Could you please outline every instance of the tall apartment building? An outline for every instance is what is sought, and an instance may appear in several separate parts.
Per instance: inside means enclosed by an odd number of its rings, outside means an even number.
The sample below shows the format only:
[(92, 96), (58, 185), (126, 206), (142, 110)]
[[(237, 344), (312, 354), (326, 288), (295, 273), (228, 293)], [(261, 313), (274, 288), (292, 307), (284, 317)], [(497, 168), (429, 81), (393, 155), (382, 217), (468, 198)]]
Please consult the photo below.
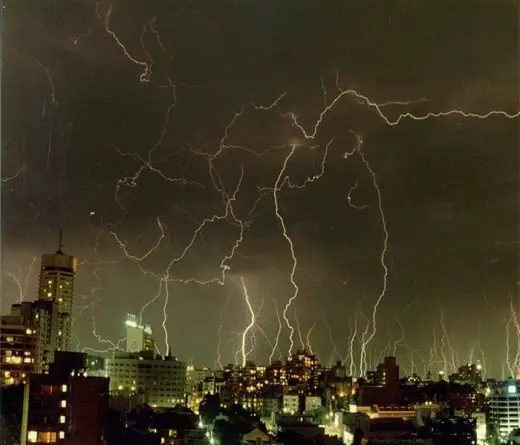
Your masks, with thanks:
[(57, 316), (56, 318), (59, 335), (57, 339), (57, 349), (66, 351), (70, 349), (72, 333), (72, 319), (75, 273), (76, 275), (77, 261), (75, 257), (62, 253), (61, 232), (60, 233), (60, 243), (57, 251), (53, 254), (42, 254), (38, 293), (38, 299), (41, 301), (52, 301), (57, 303)]
[(185, 399), (186, 377), (186, 364), (171, 356), (163, 357), (159, 355), (154, 355), (150, 350), (132, 353), (115, 353), (113, 358), (106, 359), (106, 369), (110, 382), (110, 393), (131, 395), (139, 392), (145, 394), (145, 398), (148, 404), (159, 407), (173, 407), (177, 404), (183, 404)]
[(152, 334), (152, 330), (150, 326), (141, 324), (133, 314), (128, 314), (127, 319), (125, 323), (127, 336), (126, 343), (126, 352), (132, 352), (149, 351), (153, 352), (155, 345)]

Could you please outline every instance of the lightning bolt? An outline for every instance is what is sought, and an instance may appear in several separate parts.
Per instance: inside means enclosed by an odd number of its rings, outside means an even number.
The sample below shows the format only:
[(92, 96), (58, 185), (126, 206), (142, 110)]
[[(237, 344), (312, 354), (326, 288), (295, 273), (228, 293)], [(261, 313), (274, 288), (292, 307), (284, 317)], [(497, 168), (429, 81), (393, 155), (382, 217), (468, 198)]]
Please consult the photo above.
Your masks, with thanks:
[(290, 343), (288, 355), (292, 355), (292, 351), (294, 346), (293, 336), (295, 330), (288, 319), (287, 314), (292, 303), (297, 297), (299, 292), (299, 288), (295, 280), (295, 274), (298, 262), (295, 252), (293, 241), (288, 234), (284, 218), (283, 217), (280, 212), (279, 199), (278, 194), (283, 184), (282, 178), (287, 168), (287, 164), (296, 151), (297, 145), (293, 144), (289, 153), (284, 161), (275, 183), (273, 190), (273, 197), (275, 209), (275, 214), (282, 230), (282, 234), (289, 246), (292, 259), (292, 267), (290, 273), (290, 281), (294, 289), (294, 293), (289, 299), (283, 311), (283, 317), (290, 331), (289, 338)]
[[(279, 340), (282, 329), (282, 324), (280, 314), (276, 300), (273, 300), (275, 306), (276, 316), (277, 314), (278, 325), (277, 334), (276, 332), (275, 340), (271, 353), (269, 357), (269, 363), (271, 364), (275, 353), (278, 348), (279, 344)], [(279, 350), (279, 354), (281, 355), (280, 352)]]
[(1, 178), (1, 182), (3, 183), (7, 183), (16, 179), (21, 175), (24, 170), (24, 169), (22, 166), (14, 175), (6, 177)]
[(314, 322), (311, 327), (307, 333), (306, 338), (306, 343), (307, 349), (312, 356), (313, 354), (313, 352), (311, 344), (310, 339), (311, 334), (314, 329), (316, 325), (316, 322)]
[(341, 360), (342, 358), (338, 351), (335, 343), (333, 337), (331, 329), (329, 324), (323, 313), (323, 320), (325, 325), (327, 329), (329, 341), (331, 345), (332, 349), (332, 357), (328, 367), (330, 368), (335, 357), (339, 358)]
[(293, 313), (294, 318), (296, 323), (296, 328), (299, 338), (302, 349), (305, 349), (305, 345), (300, 327), (300, 323), (296, 313), (296, 308), (294, 308)]
[(241, 283), (244, 296), (251, 318), (250, 324), (246, 327), (242, 335), (242, 344), (241, 348), (242, 356), (242, 367), (245, 367), (248, 355), (246, 352), (246, 341), (248, 332), (255, 326), (256, 321), (255, 317), (255, 313), (253, 309), (251, 304), (250, 299), (244, 278), (241, 275)]
[(80, 34), (79, 36), (75, 37), (69, 36), (69, 38), (75, 46), (76, 45), (77, 45), (79, 41), (83, 39), (92, 35), (92, 30), (90, 27), (87, 32), (88, 33)]
[(53, 82), (52, 75), (49, 67), (44, 66), (39, 60), (35, 59), (35, 60), (38, 65), (44, 72), (46, 76), (48, 84), (50, 88), (51, 92), (51, 98), (52, 102), (55, 106), (59, 104), (57, 100), (56, 99), (56, 95), (55, 86)]

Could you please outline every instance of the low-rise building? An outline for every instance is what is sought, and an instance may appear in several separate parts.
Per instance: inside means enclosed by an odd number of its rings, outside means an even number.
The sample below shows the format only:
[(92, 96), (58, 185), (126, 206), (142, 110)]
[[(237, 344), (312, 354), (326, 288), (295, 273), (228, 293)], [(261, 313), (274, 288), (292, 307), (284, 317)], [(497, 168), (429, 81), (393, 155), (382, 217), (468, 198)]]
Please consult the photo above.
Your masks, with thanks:
[(127, 394), (142, 391), (145, 395), (147, 403), (155, 407), (173, 407), (178, 404), (185, 404), (186, 367), (184, 363), (169, 355), (165, 357), (155, 355), (150, 351), (142, 351), (138, 353), (115, 353), (113, 358), (106, 359), (106, 369), (110, 382), (110, 392), (115, 393), (123, 393)]
[(85, 354), (66, 352), (61, 352), (50, 368), (49, 374), (34, 374), (29, 376), (25, 385), (21, 431), (21, 445), (32, 444), (44, 444), (53, 443), (65, 445), (97, 445), (106, 443), (106, 424), (108, 405), (108, 379), (99, 377), (86, 377), (82, 375), (82, 368), (85, 361)]

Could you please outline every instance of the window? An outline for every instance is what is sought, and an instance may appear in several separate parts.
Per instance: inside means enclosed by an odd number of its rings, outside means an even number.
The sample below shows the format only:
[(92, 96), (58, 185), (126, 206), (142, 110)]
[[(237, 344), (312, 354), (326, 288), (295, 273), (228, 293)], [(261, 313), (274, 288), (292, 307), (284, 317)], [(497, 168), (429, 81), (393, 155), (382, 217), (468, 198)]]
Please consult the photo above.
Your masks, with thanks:
[(62, 424), (66, 422), (66, 419), (64, 415), (61, 415), (59, 421), (60, 419), (60, 423)]
[(65, 434), (64, 431), (60, 431), (59, 433), (59, 437), (60, 439), (64, 439), (65, 438)]
[(48, 443), (56, 443), (57, 439), (57, 435), (56, 432), (39, 432), (38, 434), (38, 438), (37, 442)]
[(37, 441), (38, 436), (37, 431), (29, 431), (27, 436), (28, 442), (32, 443), (36, 443)]
[(66, 400), (61, 400), (60, 404), (61, 408), (65, 408), (67, 404)]
[(68, 385), (64, 384), (62, 385), (61, 386), (61, 391), (63, 392), (67, 392), (67, 386)]

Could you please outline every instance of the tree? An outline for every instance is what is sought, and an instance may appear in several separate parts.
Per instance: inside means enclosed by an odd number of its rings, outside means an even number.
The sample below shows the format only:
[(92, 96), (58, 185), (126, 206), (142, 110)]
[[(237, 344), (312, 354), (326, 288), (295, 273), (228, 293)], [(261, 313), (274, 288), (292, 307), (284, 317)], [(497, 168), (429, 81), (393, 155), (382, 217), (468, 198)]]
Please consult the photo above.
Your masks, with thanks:
[(200, 404), (199, 408), (199, 412), (201, 416), (202, 420), (204, 424), (208, 425), (213, 423), (215, 418), (219, 413), (221, 408), (220, 405), (220, 398), (218, 394), (213, 395), (211, 394), (206, 394)]
[(352, 445), (361, 445), (364, 434), (362, 429), (358, 428), (356, 428), (353, 435), (353, 440)]

